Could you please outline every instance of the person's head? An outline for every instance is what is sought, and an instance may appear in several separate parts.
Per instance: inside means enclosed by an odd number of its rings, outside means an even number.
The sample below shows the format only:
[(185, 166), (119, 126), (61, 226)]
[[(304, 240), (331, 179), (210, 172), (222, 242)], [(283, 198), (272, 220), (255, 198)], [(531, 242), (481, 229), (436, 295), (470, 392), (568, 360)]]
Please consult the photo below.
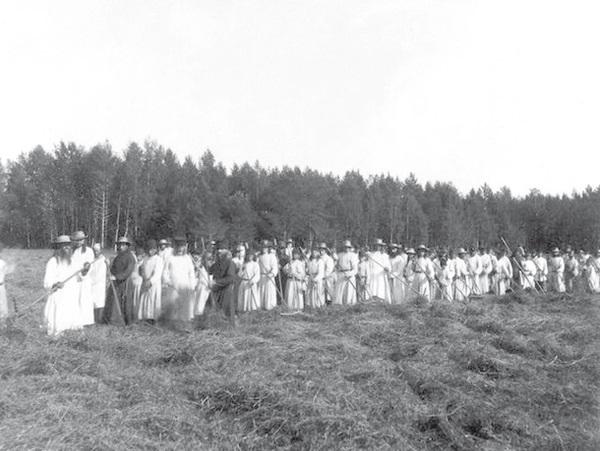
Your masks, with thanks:
[(414, 258), (415, 256), (415, 250), (412, 248), (408, 248), (406, 252), (407, 254), (407, 258), (410, 259)]
[(71, 261), (70, 260), (72, 253), (72, 241), (68, 235), (62, 235), (58, 236), (54, 243), (54, 247), (56, 251), (58, 258)]
[(161, 239), (158, 243), (158, 250), (163, 251), (168, 247), (168, 241), (165, 239)]
[(140, 260), (144, 258), (146, 254), (146, 252), (143, 246), (137, 246), (135, 250), (136, 257)]
[(322, 242), (324, 243), (320, 243), (318, 248), (319, 252), (320, 255), (323, 256), (327, 254), (328, 252), (328, 248), (326, 244), (326, 243)]
[(147, 254), (151, 257), (157, 254), (158, 252), (158, 246), (155, 240), (153, 239), (149, 239), (146, 244)]
[(343, 252), (352, 252), (352, 249), (353, 247), (350, 240), (345, 240), (343, 243)]
[(83, 231), (78, 231), (74, 232), (71, 238), (73, 244), (73, 248), (77, 249), (85, 246), (85, 242), (87, 237)]
[(292, 252), (292, 256), (293, 260), (300, 260), (302, 256), (301, 252), (299, 249), (295, 248)]
[(183, 236), (176, 236), (178, 237), (174, 237), (174, 244), (173, 253), (179, 256), (188, 254), (187, 253), (187, 239)]
[(317, 247), (313, 247), (313, 249), (311, 251), (311, 258), (315, 259), (318, 258), (319, 258), (320, 254), (319, 249)]
[(428, 251), (428, 250), (426, 246), (421, 244), (417, 247), (416, 254), (419, 257), (425, 257)]
[(286, 247), (289, 249), (293, 247), (293, 240), (291, 239), (287, 239), (286, 242)]
[(101, 255), (102, 249), (100, 243), (95, 243), (92, 247), (92, 248), (94, 255), (95, 258), (99, 257)]
[(459, 248), (457, 252), (459, 258), (464, 259), (467, 253), (466, 252), (464, 248)]
[(444, 268), (447, 266), (447, 262), (446, 258), (441, 258), (440, 261), (440, 265), (443, 269)]
[(469, 249), (469, 253), (472, 257), (473, 256), (476, 254), (476, 248), (474, 247), (470, 247)]
[(261, 244), (261, 254), (267, 254), (270, 252), (271, 246), (270, 242), (267, 240), (263, 240)]
[(128, 238), (123, 236), (118, 239), (116, 244), (117, 246), (117, 251), (118, 253), (122, 253), (128, 251), (130, 247), (131, 243), (129, 239)]
[(385, 242), (382, 241), (384, 240), (377, 238), (374, 244), (374, 250), (377, 252), (383, 252), (385, 248), (386, 245)]

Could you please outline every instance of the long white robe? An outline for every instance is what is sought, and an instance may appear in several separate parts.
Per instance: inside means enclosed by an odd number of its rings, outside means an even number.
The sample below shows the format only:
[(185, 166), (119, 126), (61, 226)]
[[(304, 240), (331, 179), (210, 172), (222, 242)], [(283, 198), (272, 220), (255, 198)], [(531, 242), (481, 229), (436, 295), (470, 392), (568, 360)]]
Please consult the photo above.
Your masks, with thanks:
[(495, 273), (493, 279), (493, 288), (494, 294), (499, 295), (504, 295), (509, 287), (511, 281), (513, 277), (513, 268), (509, 258), (504, 254), (497, 262), (495, 268)]
[(524, 259), (521, 263), (522, 270), (520, 274), (520, 281), (522, 288), (527, 289), (535, 289), (535, 278), (537, 270), (534, 262), (530, 259)]
[[(73, 277), (64, 284), (63, 288), (57, 290), (49, 295), (44, 311), (44, 317), (47, 330), (49, 335), (57, 335), (66, 330), (71, 330), (82, 329), (83, 325), (80, 305), (79, 301), (80, 291), (78, 284), (77, 278)], [(79, 267), (75, 268), (73, 264), (53, 257), (47, 262), (44, 280), (44, 288), (49, 291), (55, 283), (63, 281), (73, 274)]]
[(465, 279), (466, 283), (469, 287), (471, 292), (476, 295), (480, 295), (483, 294), (480, 280), (480, 276), (482, 271), (482, 267), (481, 260), (479, 255), (476, 254), (467, 256), (465, 260), (467, 266), (468, 274)]
[(96, 309), (104, 308), (106, 299), (107, 279), (107, 272), (108, 262), (105, 256), (101, 255), (99, 259), (92, 264), (88, 275), (91, 280), (92, 289), (93, 307)]
[[(76, 278), (78, 282), (79, 294), (79, 304), (82, 324), (87, 325), (94, 324), (94, 301), (92, 283), (92, 279), (88, 270), (88, 272), (85, 276), (80, 273)], [(75, 271), (83, 268), (85, 263), (91, 263), (94, 259), (94, 254), (92, 249), (88, 247), (84, 248), (80, 247), (73, 250), (72, 257), (72, 264)]]
[(140, 266), (142, 262), (138, 260), (138, 258), (136, 255), (136, 263), (133, 271), (127, 281), (126, 290), (126, 295), (128, 300), (128, 304), (132, 307), (134, 314), (134, 319), (140, 319), (138, 315), (138, 311), (140, 302), (140, 298), (142, 287), (143, 278), (140, 274)]
[(8, 317), (9, 312), (8, 303), (5, 286), (5, 276), (7, 273), (8, 265), (5, 261), (0, 259), (0, 320), (4, 319), (4, 318)]
[(193, 296), (196, 285), (196, 280), (194, 264), (190, 255), (186, 254), (182, 255), (173, 255), (167, 259), (163, 272), (162, 280), (165, 287), (165, 297), (162, 301), (163, 305), (163, 310), (167, 318), (186, 321), (192, 319), (194, 315), (193, 311), (194, 309)]
[(532, 259), (536, 266), (536, 270), (535, 281), (541, 284), (547, 281), (548, 271), (548, 264), (546, 259), (542, 256), (539, 256)]
[(298, 260), (293, 260), (286, 265), (286, 273), (288, 277), (286, 283), (285, 299), (288, 308), (294, 310), (300, 310), (304, 309), (304, 296), (306, 284), (306, 269), (304, 261)]
[(407, 254), (399, 254), (390, 261), (392, 278), (390, 279), (391, 283), (391, 296), (393, 304), (400, 304), (406, 301), (408, 292), (407, 283), (404, 278), (404, 272), (407, 262)]
[(596, 293), (600, 293), (600, 257), (589, 257), (589, 258), (586, 264), (586, 276), (589, 288), (591, 292)]
[(417, 293), (425, 298), (429, 301), (431, 300), (430, 280), (432, 280), (435, 275), (434, 267), (432, 261), (426, 257), (415, 257), (410, 264), (413, 275), (413, 278), (411, 284), (411, 292), (409, 295), (409, 299), (414, 299), (417, 297)]
[(307, 287), (306, 306), (316, 308), (325, 306), (324, 285), (323, 281), (325, 272), (324, 263), (320, 257), (315, 259), (310, 259), (307, 266), (307, 278), (308, 280)]
[(357, 254), (353, 252), (345, 252), (339, 256), (336, 265), (336, 270), (337, 274), (336, 279), (336, 293), (333, 302), (334, 304), (343, 305), (354, 305), (357, 301), (357, 293), (356, 276), (358, 272), (358, 267), (359, 263)]
[(467, 284), (467, 278), (469, 274), (467, 266), (465, 259), (459, 258), (454, 259), (454, 271), (455, 275), (454, 288), (454, 300), (463, 301), (467, 300), (471, 292), (470, 288)]
[(559, 256), (553, 256), (549, 258), (548, 263), (549, 272), (548, 277), (548, 287), (549, 291), (553, 291), (559, 293), (565, 292), (565, 286), (564, 275), (565, 265), (563, 257)]
[(386, 303), (391, 303), (391, 291), (387, 272), (392, 271), (388, 254), (377, 251), (368, 253), (370, 262), (368, 289), (371, 298), (376, 298)]
[(211, 295), (210, 283), (212, 279), (212, 276), (208, 274), (208, 272), (204, 266), (200, 266), (196, 271), (197, 279), (197, 283), (194, 295), (193, 296), (193, 313), (195, 316), (199, 316), (203, 314), (206, 306), (206, 303)]
[(277, 303), (277, 294), (276, 277), (279, 273), (278, 262), (276, 255), (269, 253), (259, 255), (258, 260), (261, 276), (258, 285), (258, 290), (261, 306), (264, 310), (270, 310), (276, 307)]
[(161, 314), (162, 304), (162, 279), (164, 260), (158, 255), (148, 256), (142, 261), (140, 267), (140, 273), (142, 280), (150, 282), (151, 286), (142, 286), (137, 311), (137, 318), (142, 320), (149, 319), (158, 320)]
[(479, 287), (481, 290), (481, 294), (487, 294), (490, 290), (490, 273), (492, 272), (493, 268), (492, 260), (489, 254), (483, 252), (480, 256), (481, 268), (482, 266), (481, 272), (479, 276)]
[(254, 261), (248, 261), (243, 265), (241, 274), (242, 280), (240, 284), (238, 295), (238, 310), (243, 311), (261, 310), (261, 306), (258, 288), (258, 284), (260, 280), (261, 276), (259, 264)]
[(442, 301), (452, 302), (454, 298), (453, 286), (454, 272), (453, 266), (446, 265), (445, 267), (438, 266), (436, 269), (436, 276), (439, 283), (440, 288), (439, 299), (444, 300)]

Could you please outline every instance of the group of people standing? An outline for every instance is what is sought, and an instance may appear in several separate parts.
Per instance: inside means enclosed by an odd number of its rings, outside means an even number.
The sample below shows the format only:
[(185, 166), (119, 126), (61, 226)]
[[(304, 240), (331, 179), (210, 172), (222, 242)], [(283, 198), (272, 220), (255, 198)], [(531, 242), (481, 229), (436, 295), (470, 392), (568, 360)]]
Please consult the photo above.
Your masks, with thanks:
[(509, 256), (506, 249), (432, 250), (423, 245), (413, 249), (376, 240), (369, 249), (356, 250), (350, 241), (345, 240), (337, 253), (322, 242), (308, 250), (296, 246), (290, 239), (278, 250), (267, 240), (261, 242), (258, 250), (251, 250), (246, 243), (230, 247), (226, 241), (212, 242), (204, 249), (191, 248), (185, 237), (157, 241), (152, 239), (134, 249), (127, 236), (117, 240), (117, 255), (109, 262), (99, 245), (88, 247), (86, 233), (79, 231), (70, 236), (62, 235), (55, 240), (55, 255), (47, 262), (44, 285), (50, 292), (44, 312), (49, 334), (55, 335), (67, 329), (79, 329), (95, 323), (131, 323), (137, 321), (155, 321), (162, 318), (187, 322), (203, 313), (207, 302), (218, 308), (234, 323), (236, 313), (258, 310), (270, 310), (279, 305), (285, 311), (321, 308), (329, 304), (351, 305), (361, 301), (376, 301), (399, 304), (419, 298), (429, 301), (437, 299), (449, 302), (487, 294), (504, 295), (507, 291), (518, 289), (561, 292), (572, 291), (576, 279), (585, 280), (589, 292), (600, 292), (600, 250), (593, 256), (568, 248), (564, 255), (556, 248), (547, 256), (540, 252), (526, 252), (521, 247)]

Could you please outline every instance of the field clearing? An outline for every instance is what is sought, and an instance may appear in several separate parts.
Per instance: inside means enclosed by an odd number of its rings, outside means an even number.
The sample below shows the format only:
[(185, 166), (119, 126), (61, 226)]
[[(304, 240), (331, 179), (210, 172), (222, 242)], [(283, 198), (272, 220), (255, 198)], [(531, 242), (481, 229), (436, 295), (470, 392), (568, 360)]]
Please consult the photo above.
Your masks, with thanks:
[(23, 307), (41, 295), (44, 266), (52, 252), (4, 250), (3, 259), (17, 263), (18, 271), (7, 278), (7, 290), (23, 313), (0, 332), (0, 450), (67, 449), (129, 450), (232, 449), (254, 450), (265, 449), (526, 450), (600, 450), (599, 394), (600, 384), (600, 297), (585, 295), (536, 297), (522, 294), (453, 304), (359, 305), (348, 308), (329, 308), (287, 317), (275, 311), (241, 315), (234, 330), (218, 314), (212, 313), (188, 328), (171, 325), (97, 326), (51, 340), (40, 327), (43, 303), (25, 312)]

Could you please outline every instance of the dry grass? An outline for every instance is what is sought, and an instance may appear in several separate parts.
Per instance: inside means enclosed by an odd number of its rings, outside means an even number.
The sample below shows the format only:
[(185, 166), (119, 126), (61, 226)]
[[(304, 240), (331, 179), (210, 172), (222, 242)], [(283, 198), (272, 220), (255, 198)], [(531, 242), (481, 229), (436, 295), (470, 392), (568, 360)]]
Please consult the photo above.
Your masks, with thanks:
[[(0, 334), (0, 449), (103, 449), (112, 450), (147, 449), (298, 449), (515, 450), (600, 450), (600, 428), (598, 412), (600, 321), (599, 298), (587, 296), (555, 296), (544, 298), (513, 295), (448, 305), (418, 303), (405, 306), (363, 305), (284, 316), (275, 311), (243, 315), (235, 329), (214, 312), (187, 329), (168, 326), (96, 327), (51, 340), (38, 328), (42, 305), (10, 323)], [(14, 258), (27, 257), (29, 283), (21, 272), (10, 277), (8, 289), (23, 305), (38, 296), (45, 257), (23, 251)]]

